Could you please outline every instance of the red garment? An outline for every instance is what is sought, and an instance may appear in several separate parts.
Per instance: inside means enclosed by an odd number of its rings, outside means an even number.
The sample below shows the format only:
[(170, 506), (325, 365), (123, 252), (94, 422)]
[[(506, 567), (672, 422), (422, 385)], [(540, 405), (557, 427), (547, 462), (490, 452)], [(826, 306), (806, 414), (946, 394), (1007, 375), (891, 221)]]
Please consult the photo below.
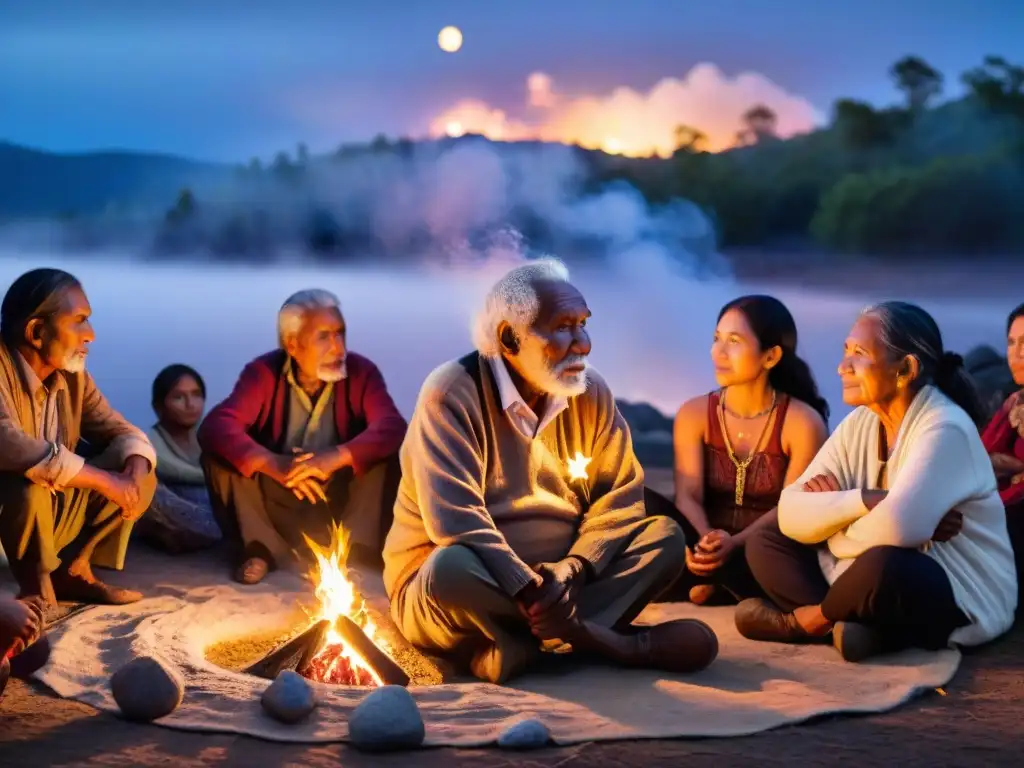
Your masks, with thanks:
[[(1009, 413), (1019, 397), (1024, 396), (1019, 392), (1011, 396), (993, 417), (982, 433), (982, 441), (988, 454), (999, 453), (1012, 455), (1024, 462), (1024, 437), (1010, 424)], [(1019, 504), (1024, 503), (1024, 483), (1010, 484), (1009, 479), (999, 480), (1000, 496), (1006, 508)]]
[(737, 476), (736, 466), (729, 457), (719, 421), (718, 411), (720, 396), (719, 392), (711, 392), (708, 398), (708, 439), (704, 446), (704, 508), (710, 525), (733, 534), (739, 533), (777, 506), (784, 486), (789, 460), (782, 447), (781, 436), (790, 400), (788, 394), (779, 394), (771, 433), (761, 450), (755, 455), (747, 469), (743, 506), (736, 506), (735, 491)]
[[(288, 385), (284, 372), (286, 353), (281, 349), (257, 358), (245, 366), (231, 394), (209, 412), (198, 431), (198, 439), (203, 451), (224, 460), (246, 477), (252, 476), (258, 463), (267, 453), (280, 451), (286, 427)], [(335, 404), (335, 422), (340, 441), (351, 451), (354, 472), (358, 475), (397, 452), (404, 438), (407, 425), (391, 398), (382, 375), (374, 363), (360, 355), (350, 352), (347, 357), (347, 378), (336, 384)]]

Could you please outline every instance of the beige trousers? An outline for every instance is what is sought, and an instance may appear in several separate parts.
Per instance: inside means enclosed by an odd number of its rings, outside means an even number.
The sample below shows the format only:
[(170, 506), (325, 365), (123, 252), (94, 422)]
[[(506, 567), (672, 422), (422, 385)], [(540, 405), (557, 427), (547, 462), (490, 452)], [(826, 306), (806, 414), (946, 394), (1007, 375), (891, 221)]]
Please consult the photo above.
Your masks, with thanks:
[[(12, 570), (19, 578), (52, 573), (70, 558), (85, 556), (91, 564), (119, 570), (123, 568), (128, 544), (134, 524), (121, 518), (119, 507), (104, 497), (86, 490), (69, 488), (57, 494), (14, 473), (1, 473), (0, 478), (0, 538)], [(148, 508), (156, 489), (156, 475), (151, 472), (144, 479), (141, 489), (143, 504)], [(113, 466), (109, 456), (102, 454), (89, 463), (110, 471), (118, 471), (122, 468)]]
[[(472, 673), (481, 679), (500, 684), (525, 671), (540, 653), (540, 643), (531, 633), (514, 599), (504, 592), (476, 554), (468, 547), (456, 545), (434, 550), (417, 573), (400, 590), (391, 604), (391, 615), (402, 634), (411, 643), (427, 651), (448, 654), (468, 660)], [(685, 566), (685, 539), (679, 526), (667, 517), (649, 517), (635, 525), (636, 533), (618, 557), (600, 575), (581, 590), (578, 607), (580, 617), (608, 627), (631, 623), (647, 604), (672, 585)]]
[(241, 546), (243, 559), (252, 556), (269, 557), (273, 566), (285, 568), (304, 568), (310, 564), (311, 553), (303, 535), (323, 546), (329, 545), (332, 523), (338, 523), (349, 532), (349, 545), (378, 558), (382, 547), (382, 516), (393, 508), (397, 480), (390, 462), (381, 462), (359, 477), (345, 471), (335, 474), (325, 488), (328, 501), (315, 504), (296, 498), (292, 491), (261, 474), (246, 478), (224, 462), (204, 456), (203, 464), (215, 517), (226, 539)]

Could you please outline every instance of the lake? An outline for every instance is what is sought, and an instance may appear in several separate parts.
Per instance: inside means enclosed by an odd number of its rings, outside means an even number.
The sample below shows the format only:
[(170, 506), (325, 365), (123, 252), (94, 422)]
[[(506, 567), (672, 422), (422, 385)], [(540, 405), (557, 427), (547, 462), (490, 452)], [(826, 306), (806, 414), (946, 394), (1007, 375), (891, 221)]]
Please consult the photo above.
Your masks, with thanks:
[[(197, 368), (207, 381), (210, 405), (227, 395), (245, 362), (276, 346), (276, 311), (288, 294), (305, 287), (324, 287), (339, 295), (348, 324), (350, 347), (377, 362), (401, 411), (409, 416), (424, 377), (438, 364), (470, 350), (469, 321), (487, 288), (509, 263), (495, 262), (458, 268), (378, 269), (367, 267), (285, 266), (245, 269), (197, 263), (155, 263), (135, 261), (117, 254), (70, 257), (0, 250), (0, 284), (7, 286), (23, 271), (41, 265), (66, 268), (82, 280), (93, 307), (96, 336), (88, 366), (110, 401), (142, 427), (151, 423), (150, 388), (153, 377), (166, 363), (185, 362)], [(574, 280), (591, 306), (592, 361), (621, 398), (647, 401), (671, 415), (682, 401), (715, 386), (708, 354), (718, 308), (736, 295), (761, 291), (764, 286), (721, 279), (701, 282), (658, 260), (630, 261), (574, 269)], [(780, 288), (776, 282), (769, 291), (787, 303), (798, 323), (801, 355), (809, 362), (833, 410), (833, 427), (848, 410), (841, 401), (836, 367), (846, 332), (869, 296)], [(1013, 304), (975, 299), (955, 302), (946, 298), (920, 302), (939, 321), (949, 348), (962, 352), (979, 343), (1003, 345), (1005, 316)]]

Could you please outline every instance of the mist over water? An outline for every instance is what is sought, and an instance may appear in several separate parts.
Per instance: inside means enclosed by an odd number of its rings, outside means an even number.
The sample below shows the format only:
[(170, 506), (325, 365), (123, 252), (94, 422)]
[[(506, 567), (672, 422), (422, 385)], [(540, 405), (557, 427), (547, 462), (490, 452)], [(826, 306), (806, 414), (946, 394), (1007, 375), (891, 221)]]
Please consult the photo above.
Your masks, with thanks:
[[(393, 268), (272, 266), (260, 269), (177, 263), (146, 264), (116, 253), (76, 257), (0, 249), (0, 284), (5, 288), (22, 272), (41, 265), (65, 268), (82, 280), (92, 305), (97, 336), (89, 358), (89, 369), (114, 406), (143, 427), (155, 419), (149, 406), (151, 380), (164, 365), (179, 361), (195, 366), (207, 381), (210, 406), (228, 394), (245, 362), (276, 347), (276, 311), (287, 296), (303, 287), (324, 287), (340, 296), (349, 329), (349, 347), (377, 362), (402, 413), (410, 414), (423, 379), (436, 365), (470, 351), (469, 321), (491, 283), (517, 259), (508, 252), (455, 267), (405, 266)], [(757, 285), (739, 285), (728, 279), (698, 280), (657, 251), (640, 250), (625, 257), (572, 268), (573, 278), (591, 306), (592, 362), (622, 399), (647, 401), (671, 415), (683, 400), (715, 386), (708, 353), (719, 307), (739, 294), (761, 291)], [(833, 411), (832, 427), (850, 410), (842, 404), (836, 368), (845, 334), (868, 296), (815, 295), (806, 291), (773, 289), (795, 315), (800, 335), (799, 352), (810, 364)], [(919, 302), (938, 319), (948, 347), (961, 353), (981, 342), (1002, 346), (1006, 308), (994, 302), (940, 300)]]

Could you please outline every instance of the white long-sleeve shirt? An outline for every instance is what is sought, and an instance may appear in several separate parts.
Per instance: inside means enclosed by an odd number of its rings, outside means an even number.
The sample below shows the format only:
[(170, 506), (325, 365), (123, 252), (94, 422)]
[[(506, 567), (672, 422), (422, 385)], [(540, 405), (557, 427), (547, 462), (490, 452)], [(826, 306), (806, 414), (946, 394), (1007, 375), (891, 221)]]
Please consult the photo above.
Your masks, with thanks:
[[(800, 478), (782, 492), (778, 508), (780, 530), (791, 538), (806, 544), (828, 543), (818, 551), (822, 572), (832, 584), (860, 554), (872, 547), (888, 545), (918, 549), (936, 560), (947, 573), (958, 606), (972, 623), (952, 633), (951, 644), (978, 645), (1001, 635), (1011, 627), (1017, 602), (1017, 577), (1005, 516), (992, 467), (977, 430), (965, 412), (934, 386), (925, 386), (915, 398), (902, 423), (886, 468), (888, 494), (869, 512), (862, 500), (862, 489), (879, 489), (881, 425), (877, 416), (862, 406), (842, 421)], [(962, 531), (948, 542), (931, 542), (938, 523), (951, 509), (958, 509), (964, 516)], [(804, 492), (802, 487), (811, 477), (828, 472), (834, 475), (843, 491), (822, 493)]]

